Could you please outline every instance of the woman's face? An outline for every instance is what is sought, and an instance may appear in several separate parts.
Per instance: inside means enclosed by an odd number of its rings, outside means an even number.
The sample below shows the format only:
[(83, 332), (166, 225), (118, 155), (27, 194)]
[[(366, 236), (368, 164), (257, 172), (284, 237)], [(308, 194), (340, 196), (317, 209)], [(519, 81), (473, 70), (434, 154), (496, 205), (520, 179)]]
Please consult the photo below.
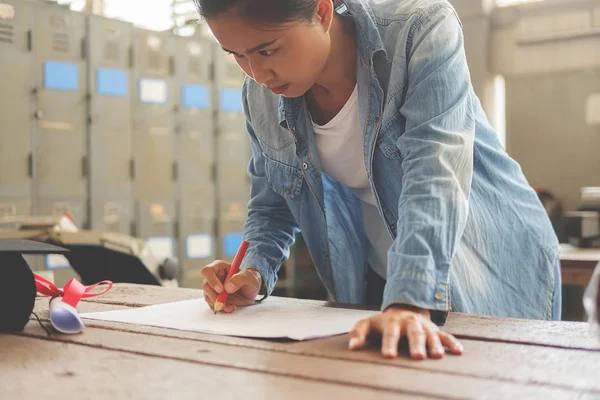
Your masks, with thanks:
[(331, 24), (332, 12), (329, 8), (330, 1), (318, 1), (317, 12), (312, 22), (294, 22), (273, 26), (256, 25), (246, 20), (235, 12), (229, 13), (207, 21), (210, 28), (224, 50), (233, 54), (237, 62), (246, 74), (275, 93), (291, 98), (300, 97), (312, 87), (325, 67), (330, 50), (329, 28)]

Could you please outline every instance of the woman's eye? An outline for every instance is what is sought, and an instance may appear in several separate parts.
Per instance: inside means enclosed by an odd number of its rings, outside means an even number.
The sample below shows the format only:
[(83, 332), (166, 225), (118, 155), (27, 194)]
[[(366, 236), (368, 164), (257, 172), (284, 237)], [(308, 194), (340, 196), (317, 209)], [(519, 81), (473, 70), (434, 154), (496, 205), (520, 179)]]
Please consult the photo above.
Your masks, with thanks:
[(276, 51), (274, 50), (262, 50), (258, 52), (261, 56), (267, 57), (273, 55), (273, 53)]
[(238, 59), (243, 57), (243, 56), (233, 52), (226, 51), (226, 52), (228, 55), (232, 55), (234, 58), (238, 58)]

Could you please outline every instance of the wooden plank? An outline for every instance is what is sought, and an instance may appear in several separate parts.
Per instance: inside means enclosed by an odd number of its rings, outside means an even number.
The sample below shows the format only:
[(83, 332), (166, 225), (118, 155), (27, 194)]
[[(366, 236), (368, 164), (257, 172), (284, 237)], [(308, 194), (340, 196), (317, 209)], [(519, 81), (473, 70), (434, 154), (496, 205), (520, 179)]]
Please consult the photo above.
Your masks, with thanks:
[(560, 260), (562, 264), (568, 261), (589, 261), (598, 264), (600, 261), (600, 248), (580, 248), (567, 244), (561, 244)]
[[(582, 322), (556, 322), (502, 318), (456, 313), (450, 313), (448, 320), (443, 329), (461, 338), (490, 341), (501, 341), (511, 343), (521, 343), (577, 349), (600, 350), (600, 342), (589, 328), (589, 324)], [(121, 304), (125, 306), (143, 306), (199, 298), (203, 297), (202, 291), (193, 289), (179, 289), (127, 284), (118, 284), (109, 292), (103, 296), (87, 300), (95, 303), (114, 304)], [(293, 302), (301, 301), (311, 304), (325, 305), (325, 302), (306, 300), (288, 299)]]
[(567, 285), (582, 286), (587, 287), (592, 277), (595, 267), (594, 263), (590, 264), (587, 262), (574, 262), (570, 261), (569, 264), (563, 264), (561, 268), (561, 276), (563, 285)]
[(378, 347), (372, 344), (368, 350), (357, 353), (347, 351), (347, 337), (333, 337), (311, 343), (304, 342), (293, 345), (294, 351), (304, 354), (327, 355), (331, 357), (349, 359), (362, 359), (363, 362), (393, 364), (423, 370), (444, 372), (453, 375), (478, 377), (482, 379), (497, 379), (526, 384), (534, 384), (549, 387), (570, 388), (593, 392), (600, 396), (600, 384), (597, 367), (600, 363), (600, 352), (497, 342), (490, 342), (475, 340), (462, 340), (465, 350), (462, 356), (445, 355), (444, 359), (415, 362), (408, 357), (407, 349), (402, 357), (396, 360), (386, 360), (381, 357)]
[[(113, 285), (112, 289), (101, 296), (83, 300), (87, 302), (95, 302), (107, 304), (111, 304), (131, 306), (142, 306), (194, 299), (203, 298), (203, 291), (197, 289), (179, 288), (163, 287), (159, 286), (118, 283)], [(101, 291), (102, 287), (95, 290)]]
[[(230, 368), (190, 361), (123, 352), (88, 346), (69, 344), (9, 335), (0, 335), (0, 386), (3, 398), (24, 400), (78, 398), (94, 400), (165, 399), (196, 399), (206, 397), (224, 399), (254, 398), (259, 399), (306, 399), (309, 394), (311, 398), (345, 398), (361, 400), (367, 398), (390, 399), (399, 397), (397, 393), (317, 381), (310, 381), (279, 375), (262, 373), (236, 368)], [(401, 392), (402, 398), (419, 399), (424, 397)]]
[[(124, 305), (132, 307), (136, 307), (168, 303), (172, 302), (196, 299), (202, 299), (204, 296), (203, 291), (198, 289), (180, 288), (164, 287), (148, 285), (118, 283), (113, 285), (113, 289), (101, 296), (82, 300), (81, 301), (107, 304)], [(303, 303), (317, 305), (327, 305), (327, 303), (322, 301), (301, 299), (283, 298), (280, 297), (281, 300), (296, 303)]]
[[(95, 312), (99, 312), (116, 310), (120, 309), (131, 308), (131, 307), (124, 305), (106, 304), (95, 302), (91, 302), (83, 301), (78, 304), (77, 308), (79, 313)], [(40, 318), (49, 319), (49, 304), (47, 298), (38, 298), (34, 306), (33, 313), (37, 314)], [(31, 315), (29, 320), (36, 320), (36, 316)]]
[(443, 329), (463, 339), (468, 339), (490, 341), (499, 341), (509, 343), (517, 343), (573, 349), (600, 351), (600, 341), (587, 322), (546, 321), (502, 318), (458, 313), (451, 313), (446, 324)]
[[(547, 377), (547, 369), (538, 370), (532, 379), (531, 364), (524, 365), (508, 379), (502, 368), (495, 368), (492, 378), (483, 378), (480, 373), (462, 372), (455, 363), (460, 357), (449, 357), (444, 360), (424, 362), (409, 360), (386, 361), (373, 351), (362, 352), (361, 360), (351, 360), (346, 357), (323, 357), (205, 342), (131, 333), (121, 331), (89, 328), (84, 335), (56, 336), (53, 340), (74, 343), (94, 348), (99, 347), (127, 353), (173, 359), (184, 361), (246, 370), (301, 379), (307, 382), (327, 382), (340, 386), (388, 393), (413, 394), (429, 397), (442, 397), (455, 399), (474, 398), (576, 398), (584, 393), (600, 394), (600, 384), (595, 385), (596, 371), (580, 368), (574, 371), (566, 366), (551, 377)], [(318, 349), (330, 350), (330, 344), (338, 354), (360, 356), (361, 353), (349, 353), (339, 340)], [(489, 360), (502, 354), (506, 348), (485, 354), (486, 362), (470, 369), (474, 371), (484, 369)], [(43, 338), (44, 333), (39, 326), (30, 323), (25, 334)], [(566, 374), (559, 383), (554, 383), (550, 378)], [(583, 377), (580, 373), (574, 385), (568, 381), (579, 372), (584, 372)], [(600, 359), (600, 354), (597, 359), (582, 364), (595, 366)], [(464, 359), (460, 367), (468, 366), (474, 360)], [(562, 361), (565, 357), (558, 357), (555, 361)], [(525, 377), (519, 377), (519, 373), (526, 373)], [(365, 362), (370, 357), (374, 362)], [(514, 360), (511, 367), (520, 361)], [(516, 377), (523, 382), (514, 382)], [(340, 394), (336, 394), (335, 398), (342, 398)]]
[[(202, 346), (206, 344), (233, 346), (246, 349), (265, 350), (305, 356), (402, 367), (434, 372), (438, 372), (485, 379), (500, 379), (525, 384), (533, 383), (559, 387), (600, 392), (600, 382), (597, 378), (596, 366), (600, 364), (600, 352), (476, 340), (462, 340), (466, 353), (459, 357), (447, 356), (441, 360), (429, 360), (422, 362), (410, 360), (405, 352), (403, 357), (396, 360), (387, 360), (381, 357), (377, 349), (373, 348), (365, 351), (351, 352), (347, 350), (347, 335), (339, 336), (321, 340), (302, 342), (288, 342), (244, 339), (136, 325), (115, 323), (104, 321), (85, 321), (88, 328), (100, 328), (111, 331), (160, 337), (177, 340), (183, 339), (195, 342)], [(97, 311), (122, 308), (120, 306), (82, 303), (83, 311)], [(85, 335), (59, 340), (87, 340), (88, 332), (87, 327)], [(47, 310), (39, 310), (40, 317), (47, 318)]]

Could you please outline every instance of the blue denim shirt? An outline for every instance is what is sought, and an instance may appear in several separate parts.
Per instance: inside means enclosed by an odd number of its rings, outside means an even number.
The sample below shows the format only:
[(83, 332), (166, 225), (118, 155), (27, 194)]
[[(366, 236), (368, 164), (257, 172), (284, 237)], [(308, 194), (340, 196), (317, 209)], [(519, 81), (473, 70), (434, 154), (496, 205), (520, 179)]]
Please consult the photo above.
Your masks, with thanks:
[[(472, 88), (465, 54), (461, 23), (451, 5), (445, 0), (392, 0), (373, 2), (346, 0), (349, 16), (356, 23), (358, 43), (358, 83), (360, 119), (364, 142), (365, 166), (378, 206), (394, 240), (388, 254), (387, 278), (382, 309), (393, 303), (408, 304), (443, 313), (450, 311), (538, 319), (556, 319), (560, 277), (557, 272), (559, 245), (546, 212), (515, 161), (505, 153)], [(273, 290), (280, 265), (287, 258), (296, 233), (301, 231), (323, 284), (336, 301), (361, 305), (365, 300), (365, 275), (371, 250), (365, 236), (359, 200), (350, 189), (322, 172), (305, 98), (283, 98), (247, 77), (242, 90), (243, 104), (252, 151), (249, 173), (252, 183), (245, 237), (251, 244), (241, 268), (258, 268), (269, 293)]]

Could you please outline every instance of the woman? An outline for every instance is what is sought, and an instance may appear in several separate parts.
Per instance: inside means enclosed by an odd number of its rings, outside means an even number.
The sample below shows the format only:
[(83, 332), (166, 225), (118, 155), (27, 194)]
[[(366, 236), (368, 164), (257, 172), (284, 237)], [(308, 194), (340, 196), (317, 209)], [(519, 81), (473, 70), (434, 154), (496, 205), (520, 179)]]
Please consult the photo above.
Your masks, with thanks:
[(460, 21), (447, 0), (345, 0), (339, 3), (331, 0), (196, 0), (197, 6), (224, 50), (232, 54), (247, 75), (243, 88), (243, 103), (253, 155), (249, 166), (252, 188), (245, 237), (251, 244), (240, 272), (223, 288), (221, 282), (230, 265), (219, 260), (204, 268), (206, 301), (212, 306), (222, 289), (234, 294), (224, 311), (233, 312), (234, 306), (252, 304), (262, 285), (268, 296), (274, 288), (277, 270), (287, 256), (295, 234), (301, 230), (323, 284), (333, 299), (343, 303), (379, 305), (382, 313), (357, 324), (350, 337), (349, 349), (362, 348), (370, 331), (382, 333), (382, 355), (396, 358), (399, 338), (407, 337), (412, 358), (442, 357), (446, 347), (458, 355), (462, 350), (456, 339), (438, 329), (450, 311), (535, 319), (559, 319), (561, 303), (557, 240), (544, 209), (516, 163), (504, 152), (474, 93), (466, 61)]

